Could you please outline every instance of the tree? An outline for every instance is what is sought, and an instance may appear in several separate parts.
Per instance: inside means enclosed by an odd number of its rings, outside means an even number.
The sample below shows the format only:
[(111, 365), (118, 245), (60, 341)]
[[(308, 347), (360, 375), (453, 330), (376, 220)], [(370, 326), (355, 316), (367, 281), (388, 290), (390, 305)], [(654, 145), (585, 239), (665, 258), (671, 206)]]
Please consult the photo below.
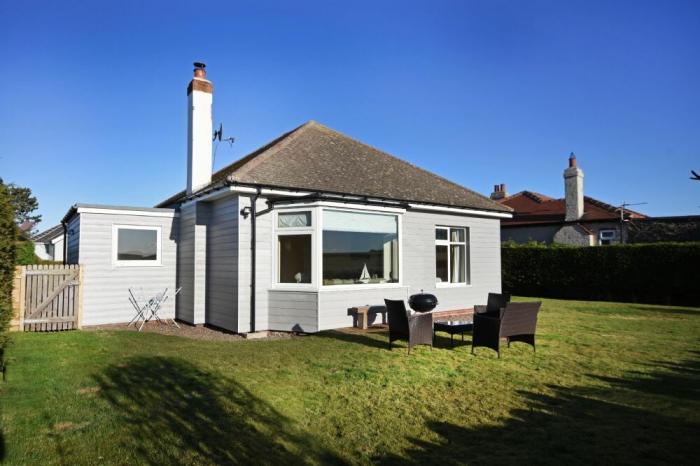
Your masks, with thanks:
[(33, 214), (38, 208), (38, 201), (36, 197), (32, 195), (32, 192), (30, 188), (20, 187), (12, 183), (5, 185), (1, 177), (0, 179), (0, 184), (5, 186), (7, 193), (10, 197), (14, 210), (14, 216), (15, 222), (18, 226), (27, 221), (37, 224), (41, 221), (41, 215)]
[(12, 309), (11, 297), (13, 284), (13, 278), (15, 263), (16, 234), (17, 228), (14, 222), (14, 207), (7, 188), (4, 184), (0, 183), (0, 371), (3, 367), (3, 358), (4, 348), (8, 340), (6, 332), (11, 317)]

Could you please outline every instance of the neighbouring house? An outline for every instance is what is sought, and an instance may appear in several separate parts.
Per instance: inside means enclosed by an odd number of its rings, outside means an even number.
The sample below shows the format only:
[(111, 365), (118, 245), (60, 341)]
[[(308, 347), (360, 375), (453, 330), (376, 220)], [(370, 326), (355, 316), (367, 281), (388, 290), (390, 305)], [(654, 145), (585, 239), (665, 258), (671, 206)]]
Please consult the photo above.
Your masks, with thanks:
[(83, 324), (87, 325), (129, 321), (134, 314), (127, 300), (127, 287), (135, 286), (150, 291), (181, 287), (176, 300), (167, 302), (161, 317), (175, 317), (191, 324), (205, 324), (241, 333), (269, 330), (312, 332), (350, 326), (354, 320), (349, 308), (360, 305), (383, 304), (383, 298), (403, 299), (422, 290), (438, 295), (440, 310), (462, 309), (485, 303), (488, 292), (501, 292), (500, 221), (511, 217), (511, 208), (310, 120), (226, 167), (212, 174), (212, 87), (202, 64), (195, 64), (195, 75), (187, 89), (189, 115), (187, 177), (185, 189), (152, 208), (122, 207), (75, 204), (63, 219), (67, 232), (67, 262), (84, 264)]
[(54, 261), (63, 261), (64, 253), (64, 236), (63, 225), (59, 224), (39, 233), (32, 238), (32, 242), (34, 243), (35, 253), (40, 259)]
[(533, 191), (524, 191), (508, 196), (505, 184), (495, 185), (490, 198), (513, 209), (513, 218), (501, 221), (501, 233), (503, 241), (514, 241), (518, 243), (525, 243), (533, 241), (584, 246), (609, 245), (623, 242), (627, 237), (627, 224), (630, 220), (643, 219), (647, 217), (638, 212), (614, 206), (584, 195), (583, 184), (583, 171), (577, 165), (575, 154), (571, 153), (568, 167), (564, 170), (565, 190), (565, 197), (556, 199)]

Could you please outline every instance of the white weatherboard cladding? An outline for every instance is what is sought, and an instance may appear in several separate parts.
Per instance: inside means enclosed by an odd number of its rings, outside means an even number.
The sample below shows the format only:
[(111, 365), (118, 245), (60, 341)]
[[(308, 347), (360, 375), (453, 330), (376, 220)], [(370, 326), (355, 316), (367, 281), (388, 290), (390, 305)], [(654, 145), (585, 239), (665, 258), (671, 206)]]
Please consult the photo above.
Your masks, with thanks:
[(207, 227), (206, 282), (206, 323), (232, 331), (238, 331), (238, 246), (238, 229), (239, 213), (237, 195), (216, 201), (211, 203)]
[(193, 90), (188, 97), (188, 158), (187, 189), (188, 195), (210, 183), (212, 171), (212, 93)]
[[(93, 325), (124, 322), (129, 322), (136, 313), (128, 300), (128, 287), (142, 288), (145, 295), (153, 295), (168, 288), (172, 294), (175, 288), (176, 252), (177, 229), (173, 224), (179, 220), (174, 218), (92, 213), (80, 213), (78, 222), (70, 221), (69, 228), (79, 229), (79, 263), (84, 267), (83, 276), (83, 325)], [(120, 267), (113, 264), (112, 257), (112, 232), (114, 224), (161, 227), (161, 247), (162, 265), (155, 267)], [(175, 301), (171, 296), (158, 314), (162, 317), (172, 318), (175, 314)], [(69, 238), (69, 258), (73, 254), (71, 244), (72, 234)]]
[[(272, 212), (265, 212), (268, 207), (264, 198), (259, 198), (256, 204), (256, 209), (261, 212), (256, 219), (257, 226), (256, 231), (256, 249), (257, 253), (256, 266), (256, 330), (264, 330), (269, 329), (268, 318), (268, 291), (271, 287), (272, 273), (272, 236), (273, 226), (272, 222), (273, 216)], [(244, 218), (238, 215), (239, 227), (239, 258), (238, 328), (238, 332), (250, 332), (251, 260), (251, 216)], [(238, 211), (251, 206), (251, 197), (242, 195), (239, 199)]]
[[(498, 219), (407, 210), (402, 216), (401, 227), (402, 268), (403, 274), (400, 284), (346, 286), (342, 288), (322, 287), (316, 290), (302, 289), (279, 289), (272, 284), (275, 259), (272, 255), (273, 231), (271, 220), (274, 216), (268, 212), (257, 217), (257, 320), (256, 329), (295, 330), (310, 332), (350, 326), (354, 320), (347, 310), (353, 306), (383, 304), (384, 299), (405, 299), (421, 290), (437, 295), (439, 302), (437, 310), (449, 310), (469, 308), (476, 304), (485, 304), (488, 292), (501, 292), (500, 241), (500, 223)], [(436, 284), (435, 245), (435, 230), (437, 226), (469, 227), (469, 250), (470, 284)], [(249, 331), (250, 290), (250, 219), (241, 219), (239, 234), (239, 332)], [(241, 195), (239, 209), (250, 204), (250, 198)], [(267, 208), (261, 198), (258, 202), (258, 211)], [(324, 229), (327, 224), (328, 209), (324, 213)]]

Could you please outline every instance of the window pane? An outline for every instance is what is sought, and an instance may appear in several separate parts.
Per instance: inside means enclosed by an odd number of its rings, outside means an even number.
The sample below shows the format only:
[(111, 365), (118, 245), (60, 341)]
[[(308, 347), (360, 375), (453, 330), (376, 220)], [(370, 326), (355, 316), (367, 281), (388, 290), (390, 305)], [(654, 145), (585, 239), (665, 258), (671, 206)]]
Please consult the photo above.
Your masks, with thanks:
[(465, 233), (464, 229), (458, 228), (453, 228), (449, 231), (451, 231), (451, 241), (454, 242), (464, 242), (465, 240)]
[(465, 283), (465, 268), (466, 262), (465, 245), (450, 245), (450, 251), (451, 283)]
[(437, 228), (436, 231), (435, 236), (436, 240), (447, 240), (448, 238), (448, 230), (443, 228)]
[(437, 283), (449, 281), (448, 274), (448, 246), (436, 246), (436, 281)]
[(356, 212), (324, 211), (323, 224), (323, 285), (373, 284), (398, 282), (398, 272), (398, 221), (396, 215), (368, 214)]
[(311, 212), (294, 212), (278, 213), (278, 227), (282, 228), (301, 227), (307, 227), (311, 226)]
[(157, 260), (157, 230), (118, 229), (117, 237), (118, 235), (117, 260)]
[(311, 283), (311, 235), (282, 235), (278, 237), (279, 263), (279, 283)]

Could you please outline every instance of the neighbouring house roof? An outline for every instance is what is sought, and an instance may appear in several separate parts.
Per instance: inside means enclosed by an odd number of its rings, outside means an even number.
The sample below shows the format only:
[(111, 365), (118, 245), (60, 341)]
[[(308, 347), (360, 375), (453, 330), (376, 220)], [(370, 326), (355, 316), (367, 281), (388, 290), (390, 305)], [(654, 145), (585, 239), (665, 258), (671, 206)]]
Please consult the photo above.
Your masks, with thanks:
[[(313, 121), (309, 121), (213, 174), (211, 184), (199, 191), (205, 191), (216, 185), (237, 184), (354, 195), (463, 208), (502, 212), (510, 212), (510, 208), (464, 187)], [(161, 203), (157, 207), (173, 205), (187, 199), (183, 190)]]
[(35, 235), (32, 239), (33, 242), (40, 243), (46, 243), (50, 241), (63, 235), (63, 224), (58, 224), (46, 230)]
[[(497, 201), (515, 210), (513, 219), (505, 219), (501, 221), (504, 227), (531, 225), (564, 223), (566, 211), (565, 199), (556, 199), (533, 191), (522, 191)], [(584, 195), (584, 215), (576, 222), (613, 221), (620, 221), (620, 212), (619, 208)], [(625, 208), (625, 217), (633, 219), (647, 218), (642, 214)]]

